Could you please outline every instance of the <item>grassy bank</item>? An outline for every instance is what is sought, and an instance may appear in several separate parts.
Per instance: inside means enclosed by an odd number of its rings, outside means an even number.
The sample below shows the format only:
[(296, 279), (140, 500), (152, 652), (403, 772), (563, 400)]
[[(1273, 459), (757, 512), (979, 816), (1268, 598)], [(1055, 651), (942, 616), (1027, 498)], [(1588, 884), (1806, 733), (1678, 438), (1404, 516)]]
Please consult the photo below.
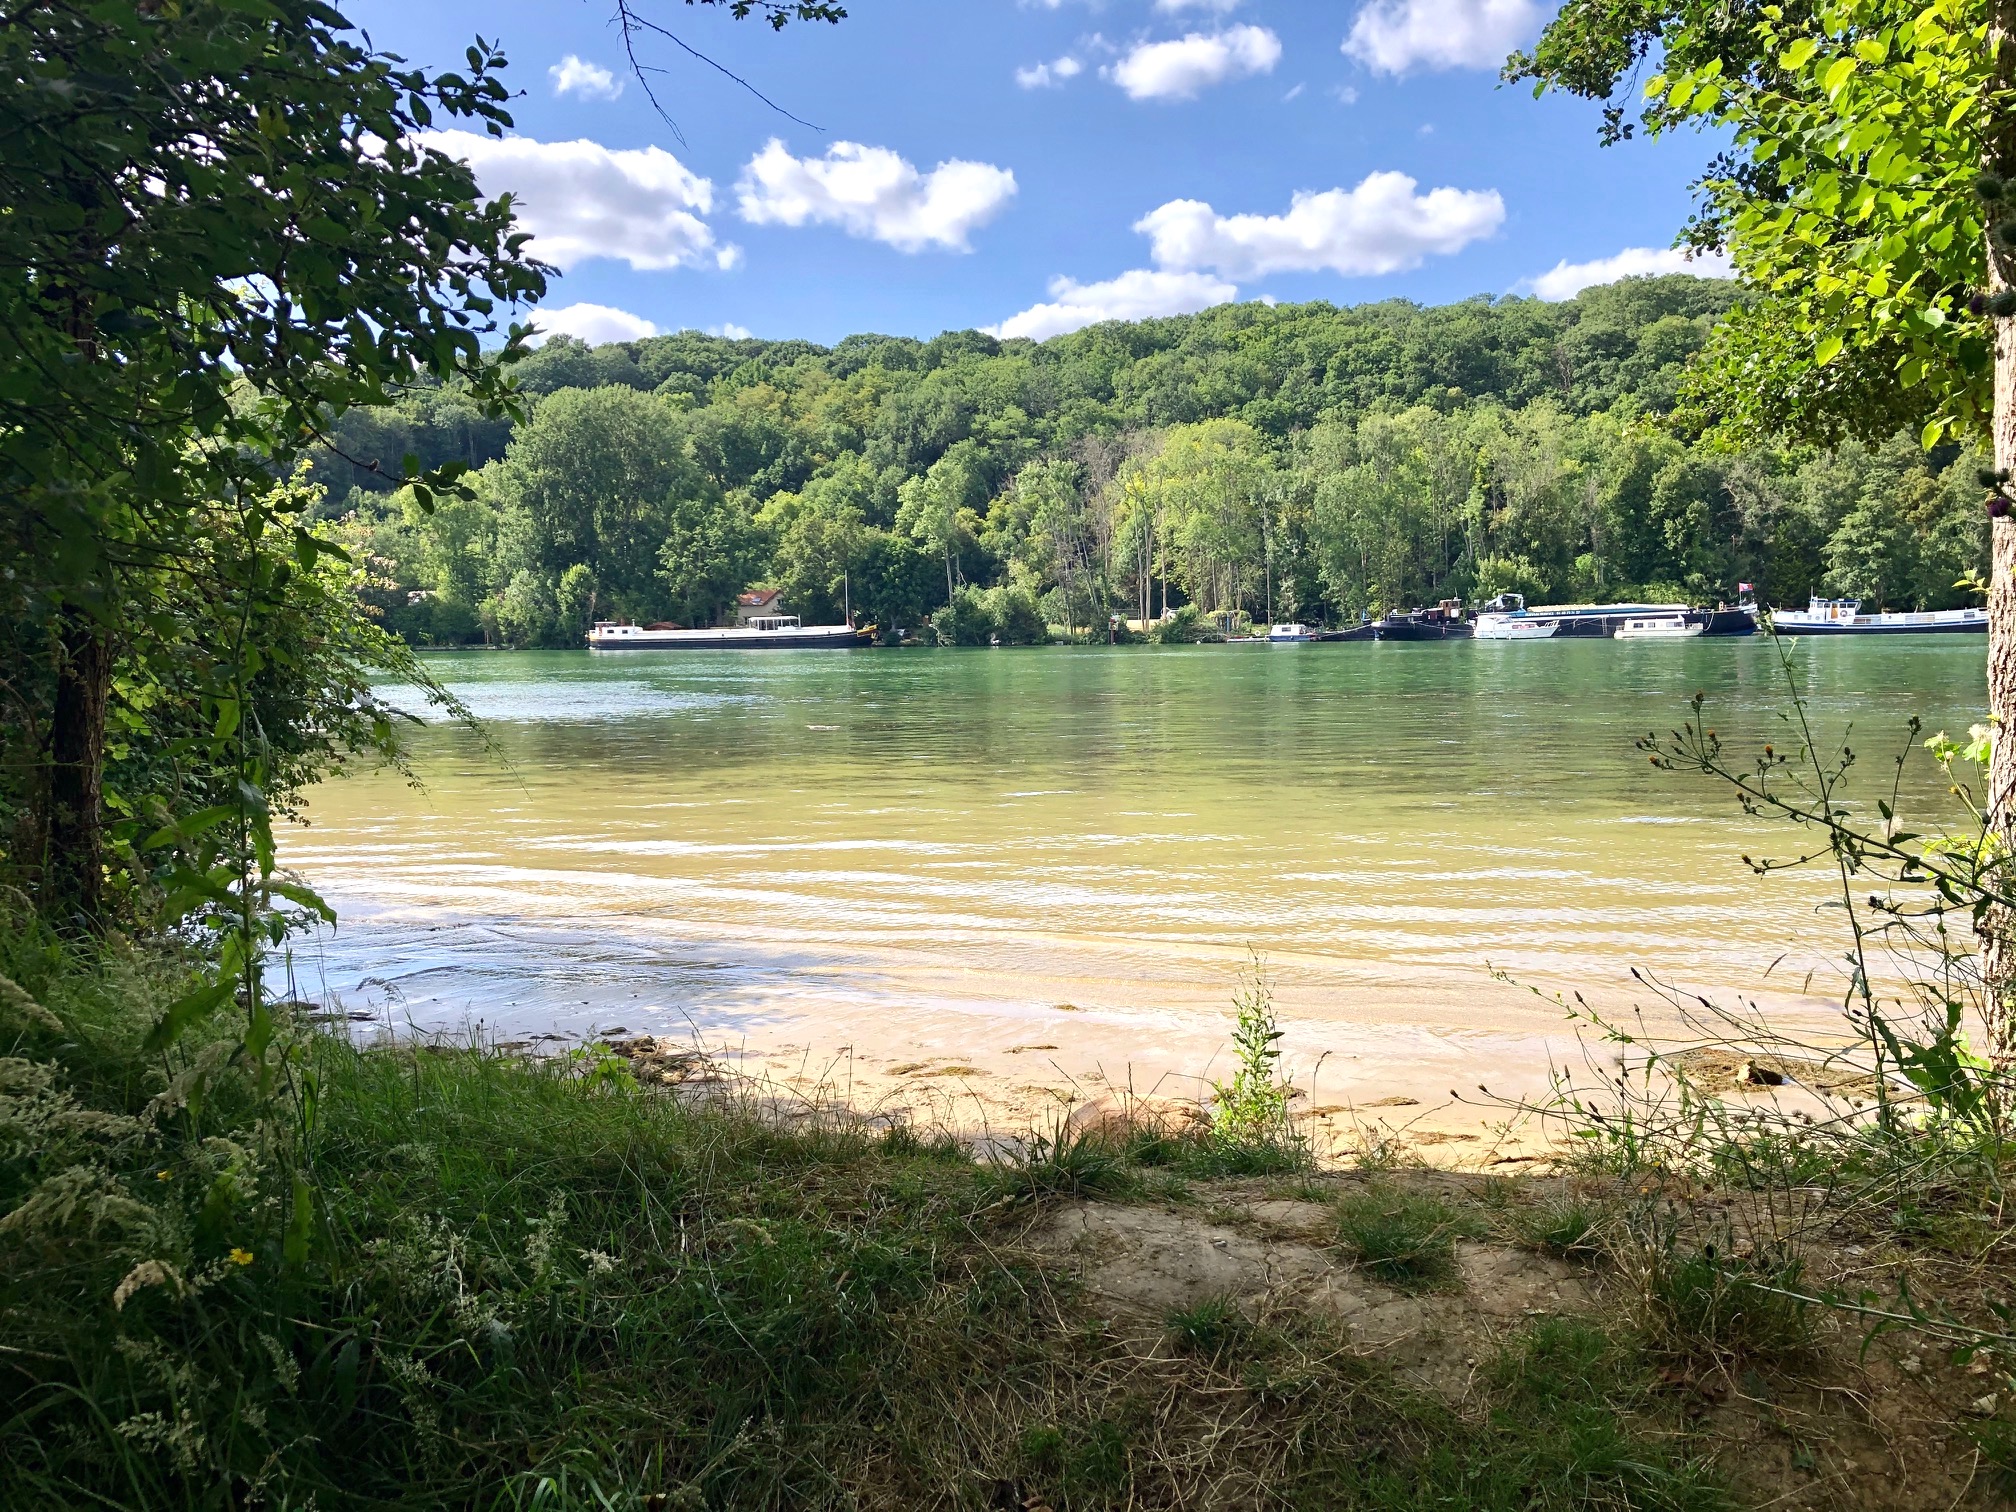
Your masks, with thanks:
[[(1813, 1175), (1789, 1145), (1715, 1180), (1645, 1143), (1594, 1142), (1578, 1171), (1513, 1182), (1397, 1168), (1325, 1174), (1296, 1168), (1293, 1148), (1190, 1130), (1107, 1128), (1040, 1142), (1018, 1160), (983, 1164), (955, 1143), (833, 1119), (785, 1121), (749, 1097), (694, 1099), (639, 1086), (621, 1060), (596, 1052), (536, 1063), (482, 1052), (363, 1049), (295, 1022), (269, 1097), (224, 1035), (145, 1054), (144, 1031), (181, 983), (173, 958), (114, 945), (88, 961), (16, 927), (7, 935), (0, 1126), (0, 1498), (8, 1507), (973, 1507), (1719, 1508), (1746, 1505), (1930, 1505), (1848, 1486), (1860, 1439), (1827, 1394), (1870, 1390), (1855, 1331), (1754, 1283), (1810, 1290), (1832, 1260), (1884, 1228), (1875, 1182), (1835, 1162), (1836, 1216), (1767, 1235), (1760, 1215)], [(1885, 1255), (1916, 1248), (1980, 1287), (1998, 1274), (2001, 1218), (1983, 1210), (1980, 1160), (1922, 1167)], [(1919, 1373), (1937, 1414), (1902, 1434), (1943, 1506), (1956, 1454), (1987, 1465), (1963, 1490), (1977, 1501), (1995, 1485), (1997, 1408), (1968, 1418), (1955, 1395), (1993, 1391), (1948, 1349)], [(1404, 1349), (1380, 1342), (1394, 1318), (1410, 1329)]]
[(1629, 1425), (1644, 1391), (1605, 1332), (1589, 1325), (1521, 1331), (1493, 1360), (1487, 1412), (1456, 1410), (1355, 1352), (1319, 1314), (1234, 1324), (1206, 1309), (1152, 1322), (1153, 1345), (1100, 1313), (1063, 1263), (1024, 1242), (1046, 1215), (1093, 1192), (1113, 1201), (1195, 1207), (1212, 1189), (1181, 1140), (1066, 1140), (1016, 1164), (979, 1165), (955, 1145), (860, 1128), (783, 1130), (747, 1105), (694, 1106), (635, 1085), (619, 1063), (594, 1057), (536, 1064), (478, 1053), (367, 1052), (299, 1027), (284, 1070), (296, 1093), (265, 1105), (222, 1039), (151, 1057), (137, 1048), (152, 1015), (177, 984), (172, 963), (115, 949), (93, 963), (21, 942), (10, 952), (0, 1176), (0, 1493), (11, 1506), (229, 1507), (1100, 1506), (1187, 1504), (1207, 1485), (1243, 1500), (1338, 1506), (1719, 1506), (1685, 1450)]

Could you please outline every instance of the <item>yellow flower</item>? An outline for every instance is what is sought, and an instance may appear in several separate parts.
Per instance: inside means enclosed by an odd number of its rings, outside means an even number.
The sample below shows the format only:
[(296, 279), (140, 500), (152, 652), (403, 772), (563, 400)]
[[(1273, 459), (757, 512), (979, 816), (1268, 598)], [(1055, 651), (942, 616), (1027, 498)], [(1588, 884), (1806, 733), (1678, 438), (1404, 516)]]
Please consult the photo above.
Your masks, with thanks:
[(171, 1173), (168, 1169), (157, 1172), (156, 1179), (159, 1181), (166, 1181), (171, 1179)]
[(238, 1247), (232, 1247), (227, 1257), (231, 1262), (240, 1266), (248, 1266), (252, 1264), (255, 1256), (249, 1251)]

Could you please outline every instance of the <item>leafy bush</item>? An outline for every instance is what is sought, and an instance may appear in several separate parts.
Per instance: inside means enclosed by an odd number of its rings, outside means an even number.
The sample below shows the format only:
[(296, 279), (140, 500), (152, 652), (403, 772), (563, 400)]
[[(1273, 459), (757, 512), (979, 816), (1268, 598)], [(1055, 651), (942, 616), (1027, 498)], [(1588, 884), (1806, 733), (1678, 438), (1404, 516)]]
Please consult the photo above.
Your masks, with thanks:
[(1307, 1162), (1306, 1143), (1294, 1128), (1289, 1112), (1290, 1087), (1279, 1078), (1279, 1042), (1281, 1038), (1264, 963), (1256, 954), (1241, 976), (1235, 999), (1236, 1014), (1233, 1034), (1236, 1068), (1230, 1081), (1213, 1084), (1212, 1141), (1224, 1154), (1236, 1150), (1259, 1152), (1263, 1157), (1261, 1164), (1288, 1170)]
[(1009, 583), (985, 589), (962, 583), (955, 591), (950, 604), (936, 612), (932, 621), (940, 645), (987, 646), (997, 641), (1003, 645), (1045, 644), (1050, 639), (1048, 627), (1032, 591)]
[(993, 620), (1003, 645), (1038, 645), (1048, 643), (1051, 637), (1045, 617), (1033, 593), (1026, 587), (1014, 584), (1004, 584), (988, 591)]
[(1192, 604), (1183, 606), (1175, 610), (1171, 618), (1156, 623), (1149, 632), (1155, 642), (1161, 644), (1185, 644), (1216, 643), (1224, 641), (1223, 633), (1206, 617), (1199, 606)]
[(998, 629), (985, 591), (969, 584), (962, 584), (954, 592), (949, 603), (937, 610), (931, 617), (931, 626), (938, 644), (945, 646), (986, 646)]

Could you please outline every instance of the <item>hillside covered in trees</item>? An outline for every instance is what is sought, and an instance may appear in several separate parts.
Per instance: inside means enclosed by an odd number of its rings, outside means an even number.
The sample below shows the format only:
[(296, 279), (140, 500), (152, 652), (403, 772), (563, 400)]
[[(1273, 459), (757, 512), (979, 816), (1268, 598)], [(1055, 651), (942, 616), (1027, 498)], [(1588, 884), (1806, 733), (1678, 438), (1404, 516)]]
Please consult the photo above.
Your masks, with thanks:
[[(591, 616), (710, 624), (751, 584), (778, 585), (807, 621), (838, 619), (845, 599), (864, 623), (935, 627), (942, 639), (1015, 641), (1182, 605), (1333, 622), (1453, 596), (1728, 598), (1744, 580), (1775, 604), (1835, 590), (1895, 609), (1966, 603), (1987, 545), (1973, 458), (1950, 448), (1926, 454), (1910, 436), (1828, 452), (1729, 449), (1673, 423), (1686, 365), (1735, 296), (1729, 283), (1675, 276), (1624, 280), (1563, 302), (1484, 298), (1428, 309), (1399, 300), (1355, 307), (1232, 305), (1185, 317), (1102, 325), (1037, 344), (962, 331), (928, 341), (857, 335), (830, 347), (686, 333), (594, 347), (556, 337), (515, 370), (529, 403), (523, 423), (483, 418), (450, 387), (415, 390), (390, 409), (351, 412), (313, 469), (383, 623), (418, 643), (577, 646)], [(474, 497), (421, 510), (397, 484), (405, 459), (468, 462)]]

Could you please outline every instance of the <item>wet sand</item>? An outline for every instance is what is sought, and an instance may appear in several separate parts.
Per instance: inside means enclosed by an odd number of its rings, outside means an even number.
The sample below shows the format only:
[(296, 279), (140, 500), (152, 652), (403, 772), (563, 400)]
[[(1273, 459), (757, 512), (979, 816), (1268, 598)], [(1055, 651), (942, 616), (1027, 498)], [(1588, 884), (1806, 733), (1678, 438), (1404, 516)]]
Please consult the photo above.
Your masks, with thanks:
[[(1192, 945), (1145, 951), (1049, 938), (986, 964), (951, 967), (923, 952), (851, 950), (845, 957), (768, 952), (755, 940), (681, 950), (611, 923), (444, 919), (429, 910), (349, 909), (352, 949), (305, 953), (295, 969), (308, 994), (359, 1013), (359, 1032), (546, 1048), (643, 1035), (698, 1051), (772, 1096), (828, 1104), (976, 1138), (1015, 1138), (1136, 1101), (1160, 1109), (1208, 1104), (1214, 1082), (1232, 1075), (1233, 997), (1253, 967), (1249, 952)], [(1384, 1139), (1445, 1164), (1476, 1165), (1532, 1153), (1543, 1140), (1515, 1111), (1548, 1100), (1562, 1072), (1585, 1084), (1614, 1065), (1619, 1050), (1564, 1002), (1582, 993), (1581, 1015), (1593, 1012), (1642, 1041), (1690, 1044), (1695, 1034), (1666, 1000), (1619, 962), (1569, 981), (1540, 974), (1502, 981), (1481, 963), (1474, 970), (1367, 963), (1275, 951), (1263, 959), (1281, 1032), (1281, 1072), (1295, 1089), (1294, 1108), (1321, 1156), (1341, 1161)], [(1745, 994), (1726, 982), (1688, 984), (1733, 1011), (1761, 1010), (1774, 1026), (1830, 1043), (1841, 1036), (1837, 1004), (1808, 992)]]

